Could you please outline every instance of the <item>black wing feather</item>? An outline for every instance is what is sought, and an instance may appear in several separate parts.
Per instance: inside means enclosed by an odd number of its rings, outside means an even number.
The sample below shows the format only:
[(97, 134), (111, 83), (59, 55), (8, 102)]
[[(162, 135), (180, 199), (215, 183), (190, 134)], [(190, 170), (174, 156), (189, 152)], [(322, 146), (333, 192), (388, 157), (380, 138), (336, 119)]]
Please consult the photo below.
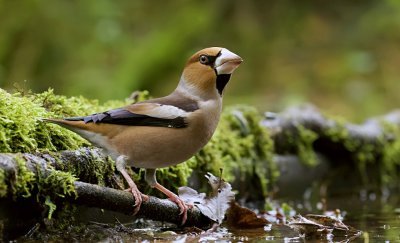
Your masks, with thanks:
[(121, 108), (100, 113), (93, 114), (88, 116), (78, 117), (65, 118), (65, 120), (72, 121), (83, 121), (86, 123), (94, 122), (92, 123), (102, 123), (123, 125), (136, 126), (151, 126), (162, 127), (177, 128), (181, 128), (188, 127), (184, 117), (178, 117), (171, 119), (163, 118), (159, 118), (146, 115), (133, 113), (129, 111)]

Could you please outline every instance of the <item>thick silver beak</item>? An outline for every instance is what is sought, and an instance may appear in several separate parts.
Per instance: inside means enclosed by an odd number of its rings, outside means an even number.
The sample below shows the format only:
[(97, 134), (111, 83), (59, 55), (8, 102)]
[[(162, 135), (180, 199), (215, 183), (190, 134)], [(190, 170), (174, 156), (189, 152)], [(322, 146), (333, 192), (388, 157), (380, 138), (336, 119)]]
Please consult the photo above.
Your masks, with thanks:
[(217, 75), (224, 74), (230, 74), (242, 63), (243, 59), (239, 56), (228, 50), (222, 47), (221, 54), (216, 60), (215, 63), (215, 67), (217, 74)]

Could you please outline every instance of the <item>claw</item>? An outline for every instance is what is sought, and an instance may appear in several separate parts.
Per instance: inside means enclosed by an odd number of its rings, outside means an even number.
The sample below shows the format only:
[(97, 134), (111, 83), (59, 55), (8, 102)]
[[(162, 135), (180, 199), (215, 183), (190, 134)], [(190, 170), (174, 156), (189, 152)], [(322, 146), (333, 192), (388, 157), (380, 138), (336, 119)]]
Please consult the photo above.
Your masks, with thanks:
[(134, 207), (135, 207), (133, 214), (134, 215), (135, 215), (139, 212), (141, 205), (143, 202), (144, 201), (148, 201), (149, 199), (150, 198), (146, 195), (142, 193), (136, 188), (129, 188), (124, 190), (125, 191), (127, 191), (131, 193), (132, 193), (133, 196), (135, 201)]
[(134, 215), (135, 215), (139, 212), (140, 208), (141, 205), (143, 201), (142, 194), (137, 188), (137, 187), (132, 187), (125, 190), (126, 191), (130, 191), (128, 192), (132, 193), (133, 197), (135, 201), (134, 207), (135, 207), (133, 214)]
[(194, 206), (190, 207), (192, 205), (187, 205), (183, 200), (178, 197), (179, 196), (174, 195), (174, 196), (167, 198), (178, 205), (177, 206), (180, 208), (180, 212), (179, 215), (182, 215), (182, 223), (180, 224), (184, 225), (187, 219), (187, 213), (188, 209), (193, 207)]
[(138, 213), (141, 205), (144, 199), (146, 201), (148, 200), (148, 196), (141, 193), (132, 179), (127, 172), (125, 168), (127, 157), (123, 155), (122, 155), (117, 158), (116, 163), (117, 170), (121, 173), (129, 185), (129, 189), (124, 190), (129, 192), (133, 195), (135, 202), (134, 206), (135, 208), (133, 214), (134, 215)]
[(184, 204), (186, 203), (175, 194), (157, 182), (156, 177), (156, 169), (146, 169), (146, 180), (151, 187), (155, 188), (163, 193), (167, 196), (169, 200), (177, 204), (177, 205), (180, 209), (180, 211), (179, 215), (182, 215), (182, 220), (181, 224), (184, 225), (187, 219), (187, 213), (188, 209), (193, 207), (194, 206), (190, 207), (191, 206)]
[(180, 211), (179, 215), (182, 215), (182, 223), (180, 224), (184, 225), (187, 219), (187, 213), (188, 209), (194, 207), (189, 205), (188, 205), (180, 198), (175, 194), (164, 187), (158, 183), (156, 183), (152, 186), (162, 192), (167, 196), (169, 200), (177, 204), (177, 205), (180, 209)]

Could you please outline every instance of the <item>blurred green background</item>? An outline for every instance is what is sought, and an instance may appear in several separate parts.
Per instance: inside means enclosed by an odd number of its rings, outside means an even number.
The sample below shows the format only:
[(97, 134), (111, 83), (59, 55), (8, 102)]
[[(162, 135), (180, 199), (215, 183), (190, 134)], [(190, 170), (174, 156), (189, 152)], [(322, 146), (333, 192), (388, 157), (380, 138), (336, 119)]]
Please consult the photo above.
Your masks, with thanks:
[(210, 46), (223, 46), (243, 57), (245, 61), (235, 73), (225, 92), (225, 104), (244, 103), (254, 105), (262, 111), (279, 111), (290, 105), (307, 102), (313, 103), (326, 112), (359, 121), (367, 117), (381, 114), (398, 107), (400, 94), (400, 1), (394, 0), (289, 1), (285, 0), (267, 1), (210, 0), (198, 1), (170, 1), (54, 0), (50, 1), (30, 0), (0, 0), (0, 87), (11, 91), (16, 86), (40, 92), (52, 86), (57, 93), (72, 96), (81, 95), (103, 101), (111, 99), (125, 99), (132, 91), (146, 89), (154, 96), (165, 95), (174, 89), (187, 58), (199, 49)]

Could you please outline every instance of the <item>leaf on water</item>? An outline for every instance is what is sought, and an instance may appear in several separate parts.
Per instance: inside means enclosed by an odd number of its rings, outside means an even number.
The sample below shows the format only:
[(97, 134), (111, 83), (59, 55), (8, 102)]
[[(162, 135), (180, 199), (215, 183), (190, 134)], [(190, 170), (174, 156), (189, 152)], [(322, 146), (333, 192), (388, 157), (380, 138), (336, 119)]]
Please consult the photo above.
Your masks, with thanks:
[(192, 204), (198, 208), (203, 214), (219, 224), (223, 221), (226, 212), (229, 207), (229, 203), (234, 199), (234, 194), (231, 185), (220, 178), (215, 176), (210, 173), (207, 173), (206, 178), (207, 178), (212, 189), (211, 195), (208, 198), (205, 193), (199, 193), (193, 189), (189, 187), (180, 187), (178, 191), (179, 196), (184, 202), (188, 204)]
[(297, 215), (292, 218), (288, 225), (290, 227), (296, 231), (300, 234), (305, 236), (307, 238), (319, 238), (324, 237), (328, 238), (332, 237), (331, 232), (332, 234), (333, 229), (318, 223), (312, 221), (300, 215)]
[(353, 237), (358, 237), (362, 232), (344, 224), (341, 220), (331, 216), (321, 215), (309, 214), (304, 217), (300, 215), (294, 216), (287, 225), (299, 233), (307, 238), (319, 238), (324, 237), (328, 238), (345, 234), (344, 236)]
[(267, 224), (271, 223), (269, 221), (262, 217), (258, 217), (256, 213), (251, 210), (247, 208), (242, 207), (237, 203), (233, 201), (232, 201), (230, 205), (230, 207), (227, 213), (227, 218), (226, 222), (228, 226), (228, 227), (235, 228), (241, 228), (239, 229), (248, 228), (246, 229), (255, 228), (264, 228)]
[(305, 217), (310, 220), (317, 223), (330, 227), (336, 230), (350, 231), (349, 230), (351, 229), (340, 220), (334, 217), (330, 216), (323, 215), (307, 214)]

